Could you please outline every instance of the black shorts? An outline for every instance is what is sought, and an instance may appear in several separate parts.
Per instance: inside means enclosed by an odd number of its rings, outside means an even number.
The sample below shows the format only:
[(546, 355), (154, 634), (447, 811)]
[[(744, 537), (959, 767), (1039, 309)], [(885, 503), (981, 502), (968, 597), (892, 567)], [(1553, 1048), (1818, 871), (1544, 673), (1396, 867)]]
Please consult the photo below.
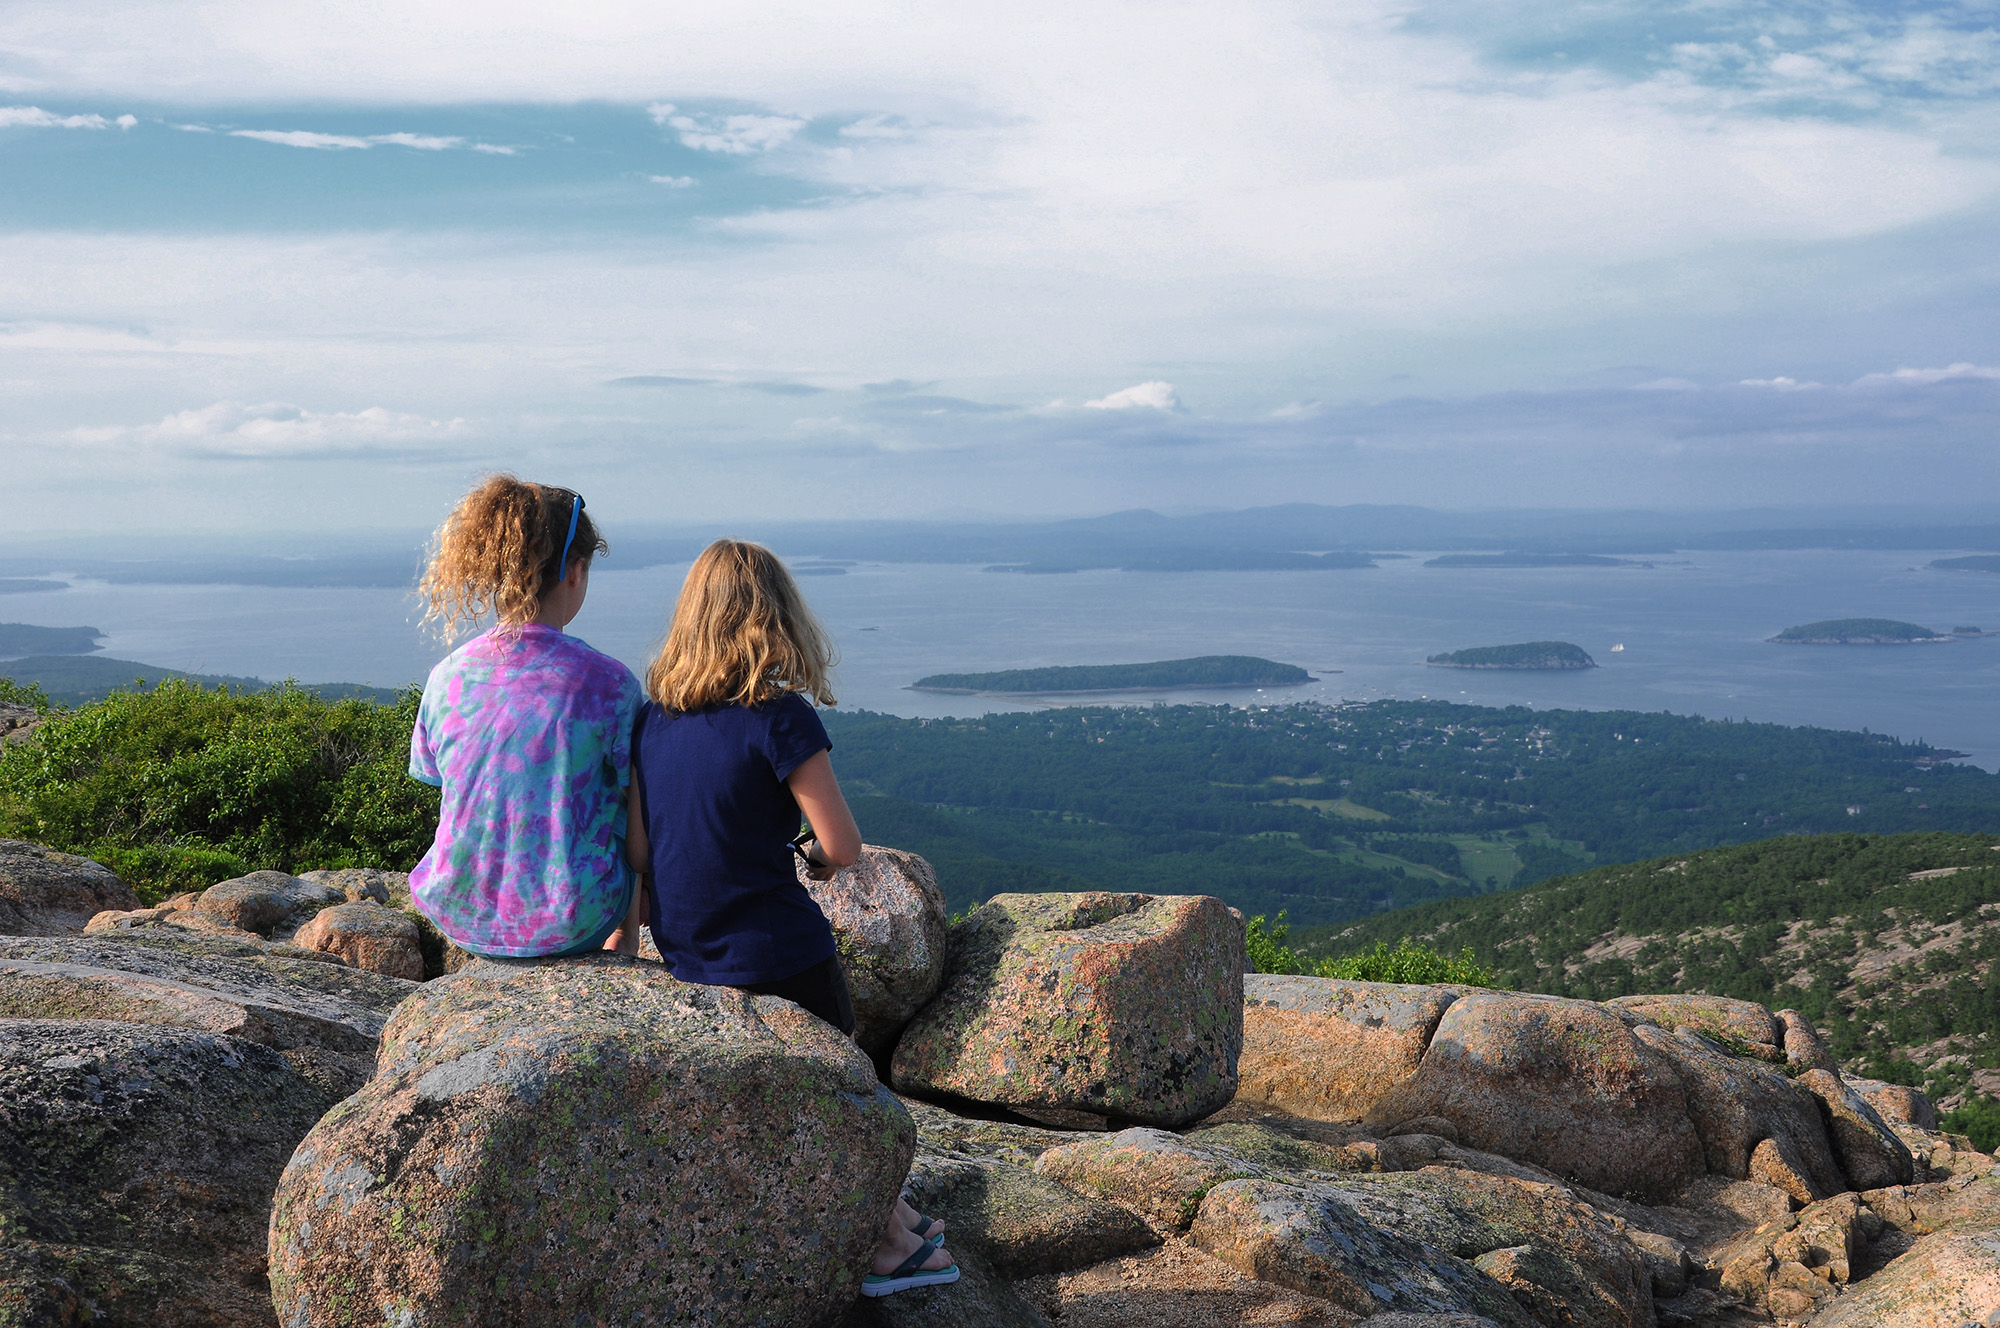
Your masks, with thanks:
[(740, 985), (738, 989), (753, 994), (775, 996), (792, 1001), (850, 1037), (857, 1027), (850, 994), (838, 957), (834, 956), (791, 977), (772, 982)]

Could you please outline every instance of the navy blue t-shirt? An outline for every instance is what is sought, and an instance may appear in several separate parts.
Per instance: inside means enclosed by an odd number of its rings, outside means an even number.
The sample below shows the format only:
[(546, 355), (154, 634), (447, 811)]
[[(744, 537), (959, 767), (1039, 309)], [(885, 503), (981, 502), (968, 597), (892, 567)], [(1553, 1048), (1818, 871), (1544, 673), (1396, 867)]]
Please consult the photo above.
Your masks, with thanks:
[(798, 832), (802, 812), (784, 781), (805, 761), (833, 745), (812, 704), (796, 692), (757, 706), (732, 705), (678, 714), (649, 701), (636, 722), (631, 762), (641, 788), (653, 873), (652, 931), (664, 960), (682, 981), (746, 986), (790, 978), (836, 954), (830, 925), (795, 874), (789, 840)]

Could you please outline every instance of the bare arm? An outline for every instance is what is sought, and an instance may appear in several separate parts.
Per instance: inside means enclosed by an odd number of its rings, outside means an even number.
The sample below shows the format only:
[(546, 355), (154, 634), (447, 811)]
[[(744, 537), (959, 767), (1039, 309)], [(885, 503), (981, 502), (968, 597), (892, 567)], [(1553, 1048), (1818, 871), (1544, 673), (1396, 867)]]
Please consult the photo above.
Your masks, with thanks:
[(825, 864), (809, 868), (809, 873), (816, 881), (830, 879), (836, 870), (858, 861), (861, 848), (860, 832), (841, 792), (827, 751), (822, 750), (796, 768), (786, 782), (814, 832), (815, 844), (810, 853), (814, 864)]
[(643, 804), (637, 779), (628, 786), (628, 830), (625, 849), (626, 860), (636, 877), (633, 893), (625, 919), (606, 941), (602, 949), (632, 956), (638, 953), (640, 928), (646, 924), (647, 882), (651, 867), (650, 848), (644, 826)]

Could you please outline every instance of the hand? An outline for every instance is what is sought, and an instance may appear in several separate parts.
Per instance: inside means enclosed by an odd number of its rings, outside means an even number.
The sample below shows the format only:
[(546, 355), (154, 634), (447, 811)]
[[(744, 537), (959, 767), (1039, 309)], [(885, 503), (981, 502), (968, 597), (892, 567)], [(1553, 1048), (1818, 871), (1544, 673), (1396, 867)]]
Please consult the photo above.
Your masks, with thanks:
[(836, 875), (838, 868), (819, 859), (816, 852), (818, 845), (816, 840), (810, 841), (804, 852), (804, 860), (809, 878), (817, 882), (825, 882), (831, 880)]

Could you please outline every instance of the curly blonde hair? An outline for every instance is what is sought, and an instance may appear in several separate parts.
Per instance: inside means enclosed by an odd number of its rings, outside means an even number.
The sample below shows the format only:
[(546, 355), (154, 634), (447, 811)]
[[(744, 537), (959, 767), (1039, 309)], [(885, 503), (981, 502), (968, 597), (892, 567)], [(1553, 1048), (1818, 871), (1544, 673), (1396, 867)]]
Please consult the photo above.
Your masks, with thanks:
[(829, 682), (836, 657), (830, 638), (805, 603), (795, 581), (779, 559), (762, 545), (719, 539), (697, 558), (684, 582), (666, 640), (645, 673), (647, 694), (668, 710), (684, 712), (728, 704), (758, 705), (790, 691), (805, 693), (822, 706), (837, 704)]
[(564, 578), (571, 566), (609, 549), (587, 512), (578, 510), (576, 532), (565, 567), (557, 565), (578, 495), (570, 489), (521, 481), (511, 474), (499, 473), (485, 479), (457, 503), (433, 537), (428, 564), (417, 589), (428, 605), (422, 622), (432, 624), (447, 643), (475, 627), (489, 612), (503, 629), (517, 629), (537, 616), (543, 596)]

